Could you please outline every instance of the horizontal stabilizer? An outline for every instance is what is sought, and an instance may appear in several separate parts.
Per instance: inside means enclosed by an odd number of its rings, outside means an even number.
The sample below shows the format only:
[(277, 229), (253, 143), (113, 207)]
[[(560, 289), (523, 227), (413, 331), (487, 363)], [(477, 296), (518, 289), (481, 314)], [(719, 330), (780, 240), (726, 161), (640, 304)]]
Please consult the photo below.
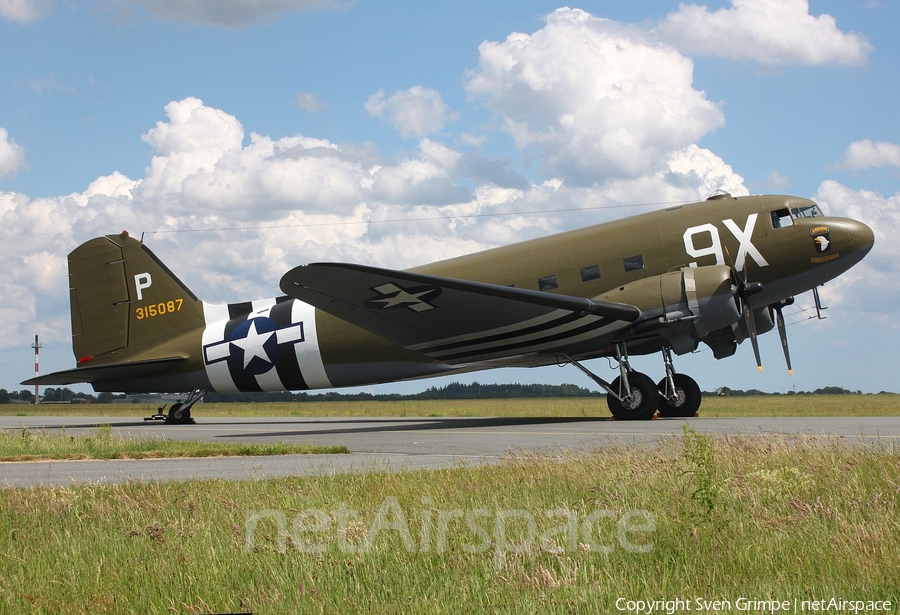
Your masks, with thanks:
[(281, 289), (288, 295), (400, 345), (448, 363), (457, 364), (543, 351), (549, 352), (588, 340), (601, 341), (640, 318), (640, 310), (628, 304), (595, 301), (586, 298), (351, 264), (316, 263), (291, 269), (281, 279)]
[(115, 363), (71, 369), (40, 376), (24, 381), (21, 385), (66, 385), (78, 383), (91, 383), (97, 381), (116, 380), (146, 376), (163, 370), (184, 360), (184, 357), (168, 357), (156, 359)]

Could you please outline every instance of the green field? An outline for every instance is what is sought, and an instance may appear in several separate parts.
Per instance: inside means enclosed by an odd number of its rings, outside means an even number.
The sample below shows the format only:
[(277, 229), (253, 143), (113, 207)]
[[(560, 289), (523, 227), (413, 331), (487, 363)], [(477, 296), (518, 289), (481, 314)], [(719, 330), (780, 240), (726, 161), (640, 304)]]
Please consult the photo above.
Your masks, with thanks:
[(900, 455), (897, 451), (804, 443), (780, 439), (714, 439), (689, 432), (655, 449), (625, 448), (563, 458), (511, 457), (499, 466), (387, 474), (364, 474), (266, 480), (136, 484), (0, 490), (0, 613), (450, 613), (618, 613), (615, 600), (691, 600), (692, 612), (700, 611), (693, 600), (893, 600), (890, 612), (897, 612), (900, 583)]
[[(601, 397), (571, 397), (566, 398), (524, 399), (424, 400), (311, 402), (295, 403), (231, 403), (197, 404), (192, 413), (200, 421), (203, 417), (278, 416), (314, 417), (323, 416), (378, 417), (523, 417), (547, 416), (552, 417), (610, 417), (605, 399)], [(700, 412), (702, 417), (760, 416), (900, 416), (900, 394), (851, 395), (781, 395), (738, 397), (705, 396)], [(98, 404), (88, 405), (55, 404), (51, 405), (0, 405), (0, 416), (98, 416), (139, 418), (152, 415), (157, 407), (145, 404)]]

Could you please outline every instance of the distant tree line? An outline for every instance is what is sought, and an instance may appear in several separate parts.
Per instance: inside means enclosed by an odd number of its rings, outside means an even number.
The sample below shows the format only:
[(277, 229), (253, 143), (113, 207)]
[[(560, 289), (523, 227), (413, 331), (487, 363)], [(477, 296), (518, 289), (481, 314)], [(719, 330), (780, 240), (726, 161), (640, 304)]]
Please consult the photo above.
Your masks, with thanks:
[(572, 384), (551, 385), (543, 384), (481, 384), (476, 382), (469, 384), (454, 382), (442, 387), (432, 387), (419, 393), (411, 394), (379, 394), (363, 393), (345, 394), (332, 392), (313, 394), (307, 392), (291, 393), (223, 393), (209, 392), (204, 397), (205, 402), (278, 402), (379, 401), (464, 399), (519, 398), (579, 397), (592, 397), (605, 396), (605, 392), (594, 391)]
[[(772, 393), (761, 391), (757, 389), (744, 390), (734, 389), (727, 387), (722, 387), (713, 392), (703, 392), (704, 395), (734, 396), (735, 397), (745, 396), (792, 395), (843, 395), (848, 394), (861, 395), (863, 394), (861, 390), (852, 391), (841, 387), (835, 387), (833, 386), (816, 389), (812, 391), (789, 391), (785, 393), (776, 392)], [(887, 391), (882, 391), (878, 394), (894, 394)]]
[[(49, 386), (41, 393), (41, 403), (48, 403), (52, 402), (61, 403), (112, 403), (116, 401), (122, 401), (127, 397), (124, 395), (116, 395), (107, 392), (103, 392), (96, 395), (73, 391), (66, 387), (54, 388)], [(32, 391), (25, 389), (18, 391), (9, 391), (0, 388), (0, 404), (29, 403), (34, 403), (34, 395)]]

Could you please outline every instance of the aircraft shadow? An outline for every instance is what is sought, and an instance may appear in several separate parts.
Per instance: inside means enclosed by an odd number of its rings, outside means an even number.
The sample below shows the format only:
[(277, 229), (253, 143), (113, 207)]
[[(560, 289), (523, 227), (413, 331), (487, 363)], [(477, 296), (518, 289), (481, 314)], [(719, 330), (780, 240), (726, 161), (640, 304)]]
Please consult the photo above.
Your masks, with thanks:
[[(474, 429), (528, 425), (562, 424), (584, 422), (607, 421), (612, 419), (599, 417), (494, 417), (482, 418), (430, 417), (404, 417), (395, 419), (376, 419), (370, 420), (357, 418), (353, 421), (306, 421), (302, 425), (320, 424), (325, 428), (319, 429), (285, 430), (281, 431), (225, 434), (217, 438), (241, 438), (252, 437), (263, 438), (296, 437), (306, 435), (335, 435), (406, 431), (411, 432), (456, 429)], [(350, 426), (336, 428), (327, 428), (343, 422), (364, 422), (368, 425), (356, 427)], [(374, 422), (383, 424), (377, 425), (370, 425)]]
[[(349, 417), (323, 420), (315, 419), (302, 419), (267, 421), (263, 420), (237, 423), (199, 419), (197, 425), (216, 426), (292, 426), (305, 428), (285, 429), (266, 432), (239, 432), (214, 436), (218, 438), (268, 438), (387, 432), (392, 431), (425, 431), (455, 429), (474, 429), (531, 425), (563, 424), (584, 422), (611, 421), (611, 417), (483, 417), (479, 418), (459, 417), (410, 417), (382, 418)], [(14, 427), (18, 429), (26, 428), (33, 431), (48, 430), (79, 430), (111, 427), (116, 429), (127, 428), (156, 428), (168, 425), (160, 421), (142, 421), (121, 422), (107, 421), (88, 424), (24, 425)], [(189, 432), (192, 425), (170, 425)]]

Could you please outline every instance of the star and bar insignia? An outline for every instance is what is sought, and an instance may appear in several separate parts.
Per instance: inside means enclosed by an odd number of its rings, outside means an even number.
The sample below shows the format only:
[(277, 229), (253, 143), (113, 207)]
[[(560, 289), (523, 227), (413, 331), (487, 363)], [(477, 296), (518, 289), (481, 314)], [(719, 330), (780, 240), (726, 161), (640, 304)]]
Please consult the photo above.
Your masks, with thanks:
[(371, 288), (379, 295), (364, 302), (364, 307), (371, 309), (377, 309), (406, 308), (415, 312), (428, 311), (436, 307), (428, 302), (442, 293), (440, 287), (426, 286), (420, 286), (404, 288), (393, 282)]

